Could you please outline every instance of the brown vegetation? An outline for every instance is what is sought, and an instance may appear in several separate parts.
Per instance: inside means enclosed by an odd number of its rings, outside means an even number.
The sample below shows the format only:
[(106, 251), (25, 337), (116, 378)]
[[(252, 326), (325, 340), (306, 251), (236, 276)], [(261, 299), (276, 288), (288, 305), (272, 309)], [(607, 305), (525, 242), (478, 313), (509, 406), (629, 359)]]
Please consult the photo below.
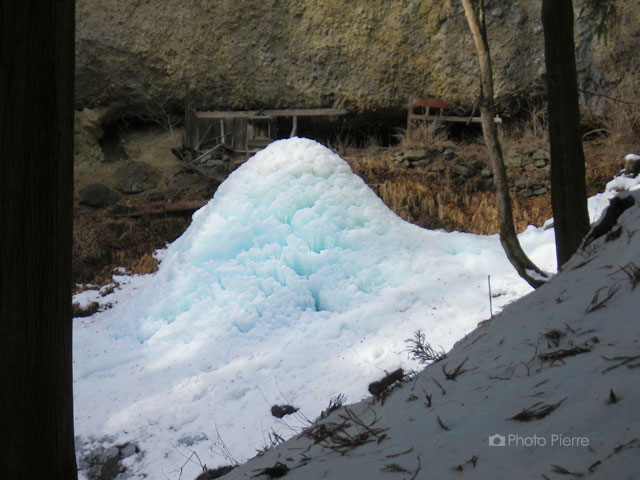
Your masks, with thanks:
[(153, 273), (157, 268), (157, 260), (151, 255), (155, 250), (174, 240), (183, 233), (190, 223), (190, 216), (174, 216), (166, 215), (154, 217), (126, 218), (114, 218), (107, 212), (99, 212), (84, 210), (76, 212), (74, 220), (74, 241), (73, 264), (74, 283), (102, 285), (109, 283), (117, 267), (122, 267), (128, 272), (138, 274)]
[[(441, 173), (421, 173), (409, 168), (398, 168), (392, 161), (392, 155), (397, 149), (428, 148), (438, 152), (449, 149), (454, 151), (456, 157), (488, 166), (485, 149), (477, 142), (452, 143), (434, 123), (430, 128), (417, 131), (419, 136), (408, 139), (401, 136), (399, 146), (386, 150), (369, 148), (367, 153), (353, 151), (346, 157), (355, 173), (361, 176), (389, 207), (403, 219), (426, 228), (468, 232), (480, 234), (496, 234), (499, 228), (491, 180), (477, 176), (463, 182), (453, 176), (452, 162), (439, 152), (443, 168)], [(640, 106), (624, 105), (611, 101), (612, 106), (607, 107), (603, 116), (589, 119), (592, 125), (607, 125), (586, 133), (585, 144), (587, 194), (592, 195), (603, 190), (607, 182), (621, 170), (624, 155), (637, 149), (640, 124)], [(543, 110), (533, 108), (528, 114), (528, 119), (502, 128), (501, 137), (507, 151), (520, 146), (549, 151), (546, 116)], [(525, 198), (511, 194), (516, 229), (521, 232), (529, 225), (540, 226), (552, 216), (549, 195)]]

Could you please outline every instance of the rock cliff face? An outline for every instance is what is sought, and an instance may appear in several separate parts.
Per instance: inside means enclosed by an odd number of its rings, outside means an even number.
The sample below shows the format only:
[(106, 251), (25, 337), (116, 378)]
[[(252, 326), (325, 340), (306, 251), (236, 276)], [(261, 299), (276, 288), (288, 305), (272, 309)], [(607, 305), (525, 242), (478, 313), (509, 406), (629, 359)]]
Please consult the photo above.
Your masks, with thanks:
[[(77, 108), (116, 105), (129, 112), (139, 109), (181, 108), (188, 83), (194, 106), (210, 109), (230, 109), (343, 106), (358, 112), (404, 108), (410, 96), (433, 96), (470, 108), (478, 94), (476, 57), (459, 0), (156, 0), (77, 0), (76, 80)], [(540, 25), (540, 0), (494, 0), (489, 2), (488, 22), (498, 96), (512, 99), (542, 91), (544, 69), (542, 29)], [(612, 94), (638, 95), (640, 91), (640, 15), (636, 0), (620, 0), (621, 22), (608, 43), (593, 36), (583, 18), (581, 0), (576, 0), (576, 43), (582, 88)]]

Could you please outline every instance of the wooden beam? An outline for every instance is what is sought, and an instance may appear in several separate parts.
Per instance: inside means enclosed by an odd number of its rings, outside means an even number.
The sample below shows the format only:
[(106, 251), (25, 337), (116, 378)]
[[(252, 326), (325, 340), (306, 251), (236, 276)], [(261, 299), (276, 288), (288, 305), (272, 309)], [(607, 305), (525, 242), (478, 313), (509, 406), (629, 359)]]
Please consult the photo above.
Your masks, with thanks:
[(212, 126), (211, 123), (206, 130), (204, 134), (197, 144), (194, 148), (194, 150), (199, 150), (200, 147), (204, 141)]
[[(475, 123), (481, 123), (481, 117), (465, 117), (455, 116), (433, 115), (415, 115), (410, 118), (413, 122), (414, 120), (427, 121), (435, 121), (452, 122)], [(493, 119), (495, 123), (502, 123), (502, 119), (497, 116)]]
[(212, 148), (203, 153), (196, 158), (189, 162), (187, 162), (191, 164), (195, 164), (197, 163), (203, 158), (207, 155), (222, 147), (225, 143), (219, 143)]
[(347, 114), (346, 110), (342, 109), (324, 108), (326, 109), (291, 109), (255, 111), (207, 111), (195, 112), (195, 117), (203, 119), (215, 119), (238, 118), (251, 118), (286, 117), (309, 116), (337, 116)]

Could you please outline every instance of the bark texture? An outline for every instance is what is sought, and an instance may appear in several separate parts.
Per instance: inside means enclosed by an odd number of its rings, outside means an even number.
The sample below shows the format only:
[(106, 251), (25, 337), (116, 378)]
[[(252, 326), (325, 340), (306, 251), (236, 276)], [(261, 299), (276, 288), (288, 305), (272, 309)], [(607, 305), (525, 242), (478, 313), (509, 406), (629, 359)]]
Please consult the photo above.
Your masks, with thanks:
[(0, 358), (0, 434), (1, 438), (0, 461), (3, 478), (15, 480), (32, 479), (76, 479), (76, 468), (73, 431), (71, 335), (71, 259), (72, 237), (74, 40), (74, 0), (3, 0), (0, 4), (0, 203)]
[(493, 172), (500, 229), (500, 240), (507, 257), (520, 276), (528, 282), (534, 289), (545, 283), (547, 275), (538, 268), (527, 256), (521, 248), (514, 225), (509, 191), (509, 187), (496, 125), (494, 121), (495, 114), (493, 108), (494, 99), (492, 66), (483, 15), (482, 0), (476, 10), (471, 0), (461, 0), (478, 55), (481, 75), (481, 93), (480, 106), (483, 134)]
[(547, 74), (549, 132), (551, 155), (551, 180), (552, 206), (554, 218), (558, 269), (572, 256), (589, 230), (589, 222), (585, 181), (585, 163), (580, 122), (574, 40), (572, 0), (543, 0), (542, 14), (545, 42), (545, 59)]

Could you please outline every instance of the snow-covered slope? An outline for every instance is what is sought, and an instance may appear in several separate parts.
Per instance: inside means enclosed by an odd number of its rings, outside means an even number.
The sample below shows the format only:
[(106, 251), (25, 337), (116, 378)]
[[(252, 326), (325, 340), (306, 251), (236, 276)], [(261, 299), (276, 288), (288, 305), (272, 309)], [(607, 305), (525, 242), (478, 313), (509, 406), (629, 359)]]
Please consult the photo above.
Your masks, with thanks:
[[(388, 370), (419, 365), (408, 359), (404, 340), (421, 328), (434, 347), (447, 349), (489, 316), (487, 276), (491, 275), (494, 311), (531, 290), (511, 269), (496, 237), (427, 231), (400, 220), (351, 172), (345, 161), (315, 142), (298, 138), (276, 142), (244, 164), (219, 189), (209, 204), (195, 214), (191, 227), (161, 254), (163, 260), (157, 273), (144, 277), (117, 277), (121, 287), (103, 298), (97, 292), (86, 292), (74, 300), (81, 302), (96, 300), (114, 307), (74, 322), (74, 392), (77, 450), (86, 477), (93, 458), (116, 454), (132, 478), (194, 478), (202, 470), (194, 454), (210, 466), (228, 463), (230, 458), (243, 462), (268, 443), (275, 433), (286, 438), (298, 433), (327, 406), (329, 398), (344, 393), (352, 403), (368, 396), (367, 385)], [(534, 394), (539, 390), (521, 394), (518, 382), (525, 382), (522, 362), (534, 358), (537, 335), (553, 325), (544, 317), (546, 309), (525, 307), (519, 320), (502, 321), (500, 317), (474, 334), (483, 336), (470, 350), (459, 380), (442, 383), (448, 393), (440, 398), (437, 372), (418, 378), (411, 393), (419, 399), (405, 402), (397, 393), (384, 404), (395, 406), (395, 413), (384, 414), (389, 426), (410, 413), (415, 422), (420, 411), (431, 422), (439, 416), (449, 431), (417, 423), (415, 433), (389, 433), (376, 448), (397, 447), (400, 439), (427, 445), (426, 438), (456, 437), (454, 426), (469, 418), (458, 402), (467, 402), (477, 387), (487, 398), (471, 410), (488, 429), (481, 409), (495, 405), (504, 387), (516, 395)], [(530, 228), (519, 237), (537, 263), (550, 270), (555, 261), (552, 230)], [(576, 305), (580, 296), (588, 303), (599, 284), (589, 284), (581, 294), (548, 293), (545, 306), (554, 306), (554, 315)], [(610, 270), (593, 270), (597, 259), (574, 271), (584, 284), (614, 272), (619, 263), (611, 263)], [(301, 410), (281, 421), (270, 415), (271, 405), (290, 402)], [(449, 402), (453, 413), (428, 417), (430, 409), (419, 410), (427, 393), (433, 396), (433, 412)], [(589, 340), (571, 327), (573, 320), (560, 319), (578, 333), (567, 331), (558, 347)], [(607, 194), (590, 200), (590, 210), (596, 216), (605, 206)], [(460, 347), (446, 361), (448, 371), (457, 366), (468, 353), (457, 353)], [(637, 246), (638, 237), (624, 233), (614, 244)], [(504, 413), (528, 407), (505, 397)], [(597, 349), (564, 361), (598, 357)], [(535, 294), (554, 292), (559, 279)], [(563, 398), (522, 398), (555, 403)], [(296, 469), (307, 479), (317, 470)], [(331, 458), (331, 451), (322, 451), (317, 458)], [(586, 320), (602, 315), (603, 310), (585, 316)], [(354, 456), (374, 446), (359, 447)], [(537, 367), (531, 361), (529, 378)], [(623, 298), (623, 288), (612, 299)]]
[[(623, 213), (613, 231), (584, 247), (549, 284), (506, 307), (501, 314), (484, 323), (456, 344), (445, 359), (430, 366), (392, 391), (383, 401), (373, 398), (336, 410), (291, 440), (241, 466), (223, 478), (233, 480), (270, 472), (287, 471), (286, 479), (373, 479), (480, 478), (484, 479), (563, 478), (640, 479), (640, 286), (640, 191), (632, 192), (636, 203)], [(446, 377), (462, 366), (455, 380)]]

